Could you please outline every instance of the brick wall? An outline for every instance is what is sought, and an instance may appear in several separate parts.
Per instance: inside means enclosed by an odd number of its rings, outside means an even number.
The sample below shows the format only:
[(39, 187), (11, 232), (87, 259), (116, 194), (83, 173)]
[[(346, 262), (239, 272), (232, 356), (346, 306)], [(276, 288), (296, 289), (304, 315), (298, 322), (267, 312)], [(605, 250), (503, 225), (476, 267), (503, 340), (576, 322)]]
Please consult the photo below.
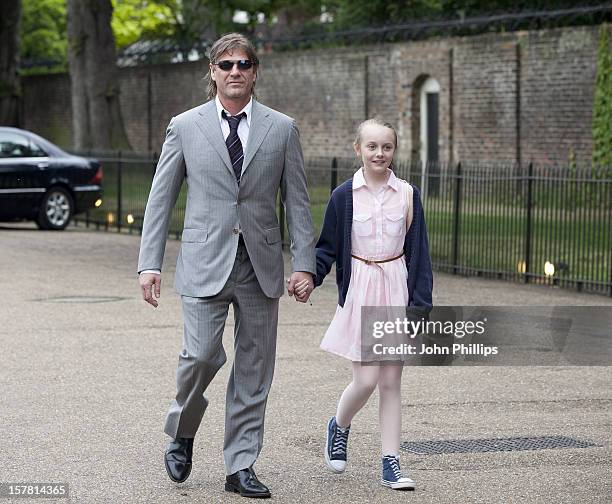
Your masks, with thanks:
[(450, 69), (452, 45), (446, 40), (434, 40), (400, 45), (394, 52), (393, 57), (395, 72), (393, 79), (395, 91), (393, 96), (385, 97), (388, 103), (396, 104), (398, 117), (394, 120), (398, 126), (398, 133), (401, 139), (399, 156), (405, 159), (419, 159), (420, 145), (420, 96), (422, 86), (428, 77), (434, 78), (440, 84), (439, 103), (439, 146), (440, 160), (444, 161), (450, 159), (451, 118), (450, 109), (451, 85), (450, 79), (451, 75)]
[(521, 147), (522, 157), (524, 161), (548, 162), (552, 161), (567, 162), (572, 151), (578, 162), (590, 161), (592, 149), (592, 119), (597, 58), (598, 30), (594, 28), (577, 28), (572, 30), (557, 30), (553, 32), (532, 32), (519, 34), (522, 51), (521, 70)]
[[(592, 145), (591, 126), (595, 78), (598, 27), (578, 27), (551, 30), (433, 39), (417, 42), (346, 48), (305, 50), (261, 55), (261, 68), (256, 90), (260, 101), (297, 119), (306, 156), (351, 156), (354, 131), (360, 120), (378, 114), (398, 126), (401, 158), (419, 158), (420, 86), (430, 76), (440, 83), (439, 106), (440, 160), (567, 162), (571, 152), (580, 163), (590, 162)], [(122, 113), (133, 149), (159, 151), (169, 118), (204, 101), (206, 62), (121, 69), (121, 95)], [(37, 76), (24, 79), (23, 126), (66, 146), (71, 142), (69, 81), (66, 76)]]
[(364, 55), (347, 50), (317, 50), (266, 55), (261, 58), (261, 71), (256, 93), (260, 101), (297, 119), (306, 156), (317, 156), (352, 155), (351, 139), (356, 125), (365, 118), (365, 90), (366, 68)]
[(512, 35), (500, 36), (496, 34), (460, 40), (455, 46), (453, 63), (454, 97), (453, 103), (454, 135), (454, 159), (487, 161), (499, 159), (512, 160), (516, 159), (517, 143), (517, 59), (516, 38)]
[(41, 76), (33, 76), (22, 79), (22, 100), (20, 113), (21, 117), (21, 127), (33, 131), (63, 147), (70, 147), (72, 139), (70, 83), (68, 75), (62, 74)]

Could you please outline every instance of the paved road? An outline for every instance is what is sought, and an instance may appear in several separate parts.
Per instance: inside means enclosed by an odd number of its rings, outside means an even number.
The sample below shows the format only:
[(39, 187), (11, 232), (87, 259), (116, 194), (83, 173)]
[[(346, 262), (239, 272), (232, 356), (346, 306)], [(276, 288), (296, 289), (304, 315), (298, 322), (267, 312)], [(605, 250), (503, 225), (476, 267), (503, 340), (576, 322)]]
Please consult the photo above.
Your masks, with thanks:
[[(131, 502), (146, 503), (241, 502), (241, 498), (223, 492), (222, 440), (225, 385), (230, 367), (225, 365), (209, 389), (210, 406), (196, 439), (193, 474), (185, 484), (175, 485), (166, 477), (161, 456), (167, 440), (162, 430), (165, 412), (174, 392), (174, 375), (181, 338), (180, 304), (171, 287), (178, 242), (169, 242), (160, 309), (154, 310), (139, 299), (135, 271), (139, 239), (135, 236), (88, 232), (75, 228), (59, 233), (35, 231), (30, 225), (0, 227), (0, 291), (4, 296), (0, 309), (0, 343), (2, 350), (0, 409), (1, 454), (0, 482), (69, 482), (72, 502)], [(380, 487), (376, 398), (352, 422), (349, 469), (342, 475), (328, 474), (322, 462), (325, 424), (349, 378), (349, 364), (318, 350), (318, 344), (335, 308), (335, 288), (332, 282), (315, 292), (312, 306), (303, 306), (286, 297), (282, 299), (276, 376), (268, 405), (266, 443), (256, 467), (262, 480), (271, 486), (275, 502), (299, 503), (398, 502), (441, 503), (602, 503), (611, 501), (612, 367), (425, 367), (406, 369), (403, 381), (403, 441), (561, 435), (594, 442), (601, 446), (588, 448), (418, 456), (404, 453), (402, 461), (419, 486), (415, 492), (396, 492)], [(561, 290), (437, 274), (435, 304), (558, 305), (612, 305), (610, 298)], [(233, 325), (229, 320), (224, 341), (231, 363)]]

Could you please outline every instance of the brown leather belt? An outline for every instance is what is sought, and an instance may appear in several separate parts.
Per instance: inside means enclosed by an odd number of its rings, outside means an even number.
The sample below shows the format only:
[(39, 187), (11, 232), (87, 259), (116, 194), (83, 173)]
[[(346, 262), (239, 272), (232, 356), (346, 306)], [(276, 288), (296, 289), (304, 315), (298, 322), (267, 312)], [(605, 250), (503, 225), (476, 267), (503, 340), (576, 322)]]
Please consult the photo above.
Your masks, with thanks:
[(365, 259), (355, 255), (351, 254), (352, 257), (365, 263), (369, 265), (371, 264), (378, 263), (384, 263), (393, 261), (398, 259), (404, 256), (403, 252), (402, 254), (392, 258), (380, 260), (375, 260)]

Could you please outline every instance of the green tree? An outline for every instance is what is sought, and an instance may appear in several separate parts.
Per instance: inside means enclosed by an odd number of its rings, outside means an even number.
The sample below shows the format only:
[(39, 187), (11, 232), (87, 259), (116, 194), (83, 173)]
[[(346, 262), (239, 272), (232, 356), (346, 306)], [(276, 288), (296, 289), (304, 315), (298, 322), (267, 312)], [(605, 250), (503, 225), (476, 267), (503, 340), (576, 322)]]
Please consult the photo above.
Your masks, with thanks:
[(21, 0), (1, 0), (0, 5), (0, 125), (16, 126), (18, 122), (18, 102), (20, 95), (20, 82), (18, 73), (20, 53), (20, 44), (19, 29), (22, 11)]
[[(321, 25), (322, 6), (323, 6), (322, 0), (274, 0), (274, 9), (266, 17), (268, 33), (271, 38), (291, 36), (297, 34), (306, 34), (320, 32), (323, 27)], [(255, 27), (254, 32), (258, 33)]]
[(176, 29), (175, 13), (167, 2), (140, 0), (112, 0), (113, 10), (112, 27), (118, 49), (121, 49), (141, 39), (147, 39), (172, 37)]
[[(236, 29), (237, 25), (232, 20), (235, 10), (243, 9), (249, 12), (254, 25), (258, 11), (271, 16), (275, 0), (235, 0), (228, 2), (215, 0), (112, 0), (113, 12), (112, 27), (118, 51), (139, 40), (148, 39), (173, 39), (183, 46), (190, 47), (193, 43), (202, 39), (213, 39), (221, 33)], [(38, 67), (25, 73), (35, 73), (66, 70), (68, 43), (66, 17), (66, 0), (23, 0), (23, 20), (21, 32), (24, 59)]]
[(414, 21), (425, 18), (434, 17), (453, 18), (457, 17), (485, 15), (496, 12), (514, 12), (524, 10), (536, 11), (541, 10), (551, 10), (584, 5), (584, 1), (575, 0), (407, 0), (323, 0), (322, 3), (326, 11), (332, 14), (333, 20), (330, 26), (335, 30)]
[(593, 164), (597, 166), (606, 166), (609, 170), (612, 166), (612, 25), (602, 25), (600, 30), (594, 106), (593, 121)]
[(333, 17), (333, 29), (346, 29), (414, 20), (418, 18), (440, 12), (442, 8), (441, 0), (413, 0), (397, 1), (375, 0), (331, 0), (323, 2), (327, 12), (331, 13)]
[(39, 67), (38, 72), (43, 71), (47, 72), (51, 69), (55, 71), (65, 71), (67, 67), (66, 0), (23, 0), (23, 17), (21, 33), (22, 58)]
[(111, 27), (112, 11), (111, 0), (68, 0), (69, 74), (70, 72), (73, 134), (73, 144), (76, 149), (120, 149), (130, 148), (122, 120), (119, 99), (118, 71), (114, 37)]
[(224, 2), (212, 0), (205, 1), (197, 0), (158, 0), (171, 10), (174, 20), (174, 31), (171, 36), (180, 44), (187, 47), (200, 40), (207, 38), (211, 39), (216, 38), (218, 34), (229, 30), (232, 25), (233, 7), (231, 2)]

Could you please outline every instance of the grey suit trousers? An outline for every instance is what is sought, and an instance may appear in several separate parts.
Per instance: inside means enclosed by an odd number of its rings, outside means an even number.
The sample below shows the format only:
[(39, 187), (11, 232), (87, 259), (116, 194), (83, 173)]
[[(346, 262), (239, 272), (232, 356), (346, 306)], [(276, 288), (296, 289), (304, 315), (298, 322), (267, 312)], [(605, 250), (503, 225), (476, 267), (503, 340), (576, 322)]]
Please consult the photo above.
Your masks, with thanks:
[(245, 246), (241, 241), (238, 247), (235, 262), (229, 278), (223, 288), (217, 295), (201, 298), (182, 296), (184, 323), (183, 349), (180, 354), (177, 372), (177, 394), (169, 409), (164, 430), (171, 437), (194, 437), (209, 402), (203, 394), (217, 372), (226, 361), (226, 354), (221, 341), (230, 303), (233, 307), (235, 320), (234, 339), (235, 358), (227, 387), (224, 450), (224, 456), (227, 475), (252, 465), (260, 453), (263, 443), (265, 409), (274, 371), (279, 299), (265, 296), (256, 277)]

